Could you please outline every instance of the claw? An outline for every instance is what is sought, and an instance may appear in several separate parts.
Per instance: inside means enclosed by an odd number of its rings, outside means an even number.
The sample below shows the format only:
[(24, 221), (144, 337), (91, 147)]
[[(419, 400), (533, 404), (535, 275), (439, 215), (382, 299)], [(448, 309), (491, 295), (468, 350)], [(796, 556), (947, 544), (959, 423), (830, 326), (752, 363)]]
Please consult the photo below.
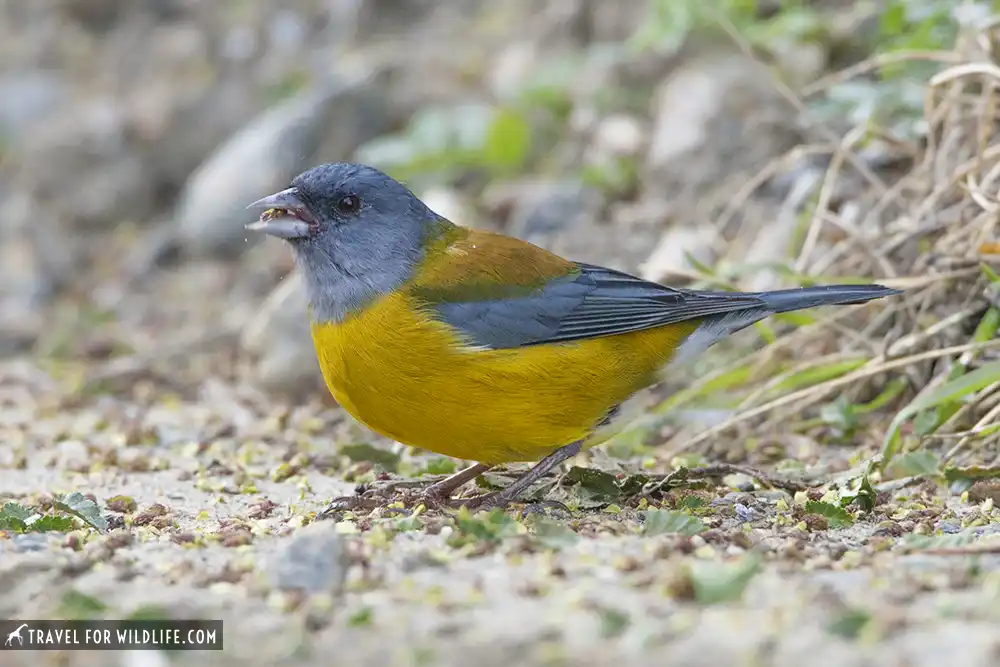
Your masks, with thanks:
[(542, 501), (533, 502), (525, 504), (525, 514), (536, 513), (543, 514), (546, 509), (555, 509), (563, 511), (570, 515), (573, 512), (562, 502), (554, 500), (540, 500)]
[[(486, 511), (499, 508), (507, 508), (514, 500), (507, 497), (500, 491), (464, 499), (454, 499), (449, 505), (453, 508), (465, 507), (471, 511)], [(536, 513), (543, 513), (547, 510), (557, 509), (571, 515), (571, 511), (564, 503), (554, 500), (543, 500), (539, 501), (524, 503), (524, 510), (525, 514)]]
[(323, 510), (318, 513), (317, 518), (328, 518), (339, 512), (352, 511), (363, 507), (368, 509), (367, 505), (371, 502), (371, 498), (356, 495), (354, 496), (345, 496), (333, 499)]
[(493, 492), (467, 498), (454, 499), (450, 502), (449, 506), (456, 509), (464, 507), (471, 511), (489, 510), (498, 507), (505, 507), (510, 501), (499, 497), (501, 492)]

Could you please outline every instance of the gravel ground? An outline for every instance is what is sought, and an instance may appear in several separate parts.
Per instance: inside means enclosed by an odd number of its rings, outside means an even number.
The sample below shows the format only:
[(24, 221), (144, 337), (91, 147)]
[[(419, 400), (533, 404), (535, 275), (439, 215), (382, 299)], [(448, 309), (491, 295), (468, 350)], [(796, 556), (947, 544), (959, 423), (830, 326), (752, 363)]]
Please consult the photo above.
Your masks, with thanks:
[[(658, 660), (683, 665), (939, 665), (994, 665), (1000, 657), (1000, 554), (950, 553), (947, 539), (960, 553), (973, 538), (997, 532), (996, 487), (981, 483), (965, 496), (951, 495), (927, 481), (880, 492), (874, 512), (822, 517), (803, 508), (827, 489), (795, 494), (754, 485), (741, 474), (681, 485), (664, 495), (620, 497), (611, 505), (565, 479), (557, 494), (576, 510), (470, 516), (388, 510), (341, 512), (327, 520), (312, 520), (334, 497), (352, 493), (356, 482), (374, 479), (373, 458), (409, 477), (442, 460), (399, 450), (366, 434), (335, 408), (313, 399), (290, 409), (256, 393), (230, 372), (231, 354), (192, 346), (179, 360), (125, 356), (130, 362), (96, 360), (56, 362), (50, 357), (11, 359), (3, 365), (1, 456), (4, 498), (41, 507), (50, 495), (77, 491), (94, 496), (111, 530), (15, 535), (0, 541), (0, 607), (5, 618), (122, 617), (138, 613), (177, 618), (222, 618), (225, 622), (225, 651), (183, 654), (184, 664), (330, 664), (429, 665), (488, 664), (650, 664)], [(94, 351), (125, 328), (135, 339), (153, 335), (151, 327), (171, 327), (179, 340), (248, 297), (229, 267), (213, 265), (163, 277), (121, 299), (121, 312), (143, 312), (134, 322), (118, 320), (91, 327), (73, 343)], [(2, 664), (160, 664), (157, 652), (8, 653)], [(831, 447), (814, 469), (846, 469), (851, 451)], [(607, 466), (610, 458), (595, 453), (574, 462), (588, 471)], [(198, 301), (192, 297), (213, 282), (226, 298)], [(655, 525), (647, 511), (659, 508), (670, 521)], [(674, 524), (679, 515), (700, 524)]]

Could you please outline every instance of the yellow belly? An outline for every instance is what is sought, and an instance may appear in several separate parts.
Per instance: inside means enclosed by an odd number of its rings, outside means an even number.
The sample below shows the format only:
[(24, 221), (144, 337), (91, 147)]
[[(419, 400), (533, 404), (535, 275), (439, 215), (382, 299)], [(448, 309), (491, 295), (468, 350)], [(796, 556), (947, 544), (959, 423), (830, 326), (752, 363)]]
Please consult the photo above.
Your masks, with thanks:
[(507, 350), (475, 350), (464, 348), (450, 327), (414, 310), (406, 294), (393, 292), (340, 324), (312, 324), (312, 335), (326, 384), (335, 398), (352, 416), (373, 430), (402, 443), (450, 456), (491, 464), (536, 460), (564, 445), (588, 438), (609, 410), (656, 380), (656, 374), (669, 360), (673, 350), (696, 326), (692, 323), (582, 341), (539, 345)]

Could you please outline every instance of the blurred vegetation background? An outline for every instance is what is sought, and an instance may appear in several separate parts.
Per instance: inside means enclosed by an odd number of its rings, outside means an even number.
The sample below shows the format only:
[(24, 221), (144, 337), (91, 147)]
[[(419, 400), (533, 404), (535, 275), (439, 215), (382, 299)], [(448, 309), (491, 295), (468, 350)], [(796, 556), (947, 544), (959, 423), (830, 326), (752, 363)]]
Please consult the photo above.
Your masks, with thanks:
[[(916, 192), (901, 185), (928, 143), (928, 77), (968, 60), (968, 44), (991, 58), (992, 4), (941, 0), (837, 1), (699, 0), (553, 1), (301, 0), (297, 2), (233, 0), (52, 0), (0, 3), (0, 232), (3, 236), (0, 354), (31, 354), (76, 389), (121, 391), (157, 365), (187, 374), (179, 386), (200, 387), (207, 377), (243, 383), (285, 402), (323, 395), (304, 316), (304, 296), (283, 246), (247, 236), (245, 204), (284, 186), (296, 173), (323, 161), (352, 160), (372, 164), (405, 181), (439, 213), (466, 225), (499, 229), (579, 260), (603, 263), (666, 282), (752, 290), (829, 280), (893, 279), (909, 273), (929, 247), (921, 234), (899, 240), (887, 254), (858, 251), (907, 211), (894, 192)], [(712, 423), (755, 401), (843, 377), (871, 359), (872, 351), (839, 349), (840, 341), (814, 340), (815, 352), (828, 362), (803, 374), (777, 351), (764, 366), (742, 355), (748, 347), (774, 344), (780, 330), (808, 328), (818, 317), (804, 312), (764, 325), (695, 365), (692, 377), (711, 378), (660, 406), (660, 413), (689, 408)], [(868, 404), (893, 407), (907, 392), (902, 384), (880, 382), (839, 397), (801, 427), (822, 439), (855, 437)], [(625, 456), (663, 431), (660, 419), (615, 451)], [(866, 337), (899, 336), (907, 326), (884, 318)], [(785, 379), (756, 387), (777, 372)]]
[[(521, 664), (529, 653), (546, 664), (608, 664), (624, 637), (638, 665), (659, 649), (679, 664), (804, 663), (830, 649), (859, 665), (892, 662), (906, 647), (914, 665), (996, 663), (996, 567), (904, 566), (910, 552), (966, 553), (1000, 525), (1000, 358), (1000, 286), (997, 1), (941, 0), (0, 0), (0, 501), (0, 615), (28, 617), (188, 613), (196, 600), (204, 617), (227, 618), (227, 652), (198, 664), (267, 664), (271, 655), (299, 665), (309, 639), (315, 664), (351, 654), (396, 664)], [(323, 389), (306, 321), (305, 298), (287, 247), (246, 233), (247, 206), (318, 162), (365, 161), (405, 181), (431, 208), (460, 224), (497, 229), (565, 255), (681, 286), (760, 290), (837, 281), (883, 282), (907, 294), (861, 307), (790, 314), (759, 323), (667, 380), (636, 424), (606, 446), (580, 455), (566, 474), (541, 485), (576, 511), (570, 519), (358, 514), (299, 535), (331, 498), (391, 475), (424, 478), (457, 470), (458, 462), (387, 442), (346, 419)], [(325, 607), (272, 596), (278, 589), (330, 593)], [(748, 603), (713, 613), (759, 585)], [(272, 579), (262, 589), (242, 585), (252, 575)], [(491, 472), (476, 483), (494, 485), (510, 473)]]
[[(528, 1), (304, 0), (299, 2), (162, 0), (53, 0), (35, 3), (3, 2), (0, 92), (0, 211), (4, 271), (0, 349), (6, 356), (31, 351), (69, 378), (94, 374), (92, 363), (161, 355), (172, 344), (193, 375), (245, 379), (262, 391), (291, 400), (319, 389), (300, 288), (283, 247), (246, 236), (244, 206), (319, 161), (354, 160), (372, 164), (405, 181), (437, 211), (463, 224), (500, 229), (577, 259), (599, 262), (675, 283), (761, 289), (833, 279), (883, 278), (916, 257), (920, 245), (888, 260), (844, 250), (843, 240), (815, 223), (833, 212), (848, 235), (879, 234), (870, 213), (845, 223), (844, 211), (897, 183), (928, 142), (928, 77), (963, 60), (962, 43), (980, 43), (994, 9), (990, 4), (931, 0), (873, 2), (729, 0)], [(730, 411), (761, 370), (723, 380), (725, 389), (701, 408)], [(222, 340), (237, 346), (228, 364), (198, 356), (202, 346)], [(838, 359), (809, 377), (829, 381), (863, 362)], [(833, 428), (856, 418), (829, 405), (819, 418)], [(734, 357), (720, 354), (695, 368), (700, 375), (732, 365)], [(784, 318), (784, 326), (804, 327), (817, 319), (805, 313)], [(891, 201), (873, 206), (887, 220), (903, 209)], [(765, 323), (755, 335), (771, 344), (777, 333)], [(852, 166), (831, 177), (831, 161)]]

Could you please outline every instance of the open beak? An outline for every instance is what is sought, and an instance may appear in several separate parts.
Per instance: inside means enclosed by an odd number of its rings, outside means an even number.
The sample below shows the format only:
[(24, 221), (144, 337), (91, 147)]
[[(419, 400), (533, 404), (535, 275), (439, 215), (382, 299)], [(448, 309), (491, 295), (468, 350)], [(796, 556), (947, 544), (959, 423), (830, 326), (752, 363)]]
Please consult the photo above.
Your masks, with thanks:
[(265, 208), (258, 221), (245, 225), (246, 230), (259, 231), (275, 237), (289, 240), (307, 237), (311, 234), (310, 215), (306, 206), (299, 197), (295, 188), (290, 188), (263, 198), (250, 204), (247, 208)]

